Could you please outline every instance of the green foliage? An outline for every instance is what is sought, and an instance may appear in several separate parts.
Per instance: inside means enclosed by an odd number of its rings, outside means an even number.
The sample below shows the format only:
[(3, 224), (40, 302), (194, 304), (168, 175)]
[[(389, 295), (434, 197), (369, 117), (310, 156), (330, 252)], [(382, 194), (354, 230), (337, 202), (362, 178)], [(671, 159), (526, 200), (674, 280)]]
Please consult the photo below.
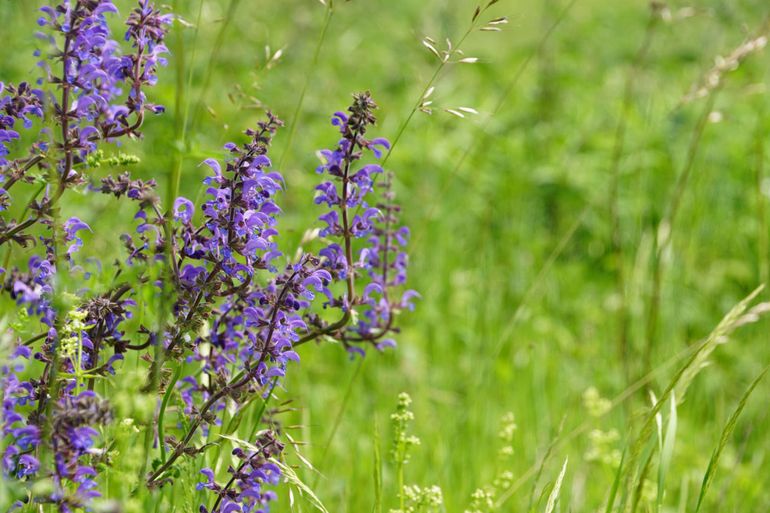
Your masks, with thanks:
[[(735, 399), (770, 359), (765, 292), (723, 315), (770, 276), (767, 152), (770, 119), (767, 115), (768, 53), (757, 50), (720, 75), (720, 87), (710, 100), (687, 97), (708, 77), (718, 56), (728, 56), (759, 30), (768, 6), (762, 1), (703, 0), (693, 9), (674, 1), (652, 13), (644, 3), (609, 0), (498, 1), (489, 17), (510, 16), (502, 32), (470, 37), (463, 44), (464, 55), (479, 62), (440, 66), (434, 54), (419, 43), (426, 34), (438, 41), (462, 38), (477, 3), (464, 0), (371, 0), (318, 4), (297, 0), (252, 3), (235, 0), (175, 1), (181, 20), (170, 46), (174, 52), (157, 88), (168, 113), (147, 123), (145, 142), (93, 157), (94, 179), (129, 168), (140, 179), (168, 173), (158, 186), (196, 200), (205, 195), (199, 163), (254, 122), (265, 105), (292, 124), (275, 141), (287, 180), (285, 226), (318, 216), (310, 191), (315, 181), (313, 151), (333, 143), (320, 117), (345, 105), (351, 91), (371, 89), (381, 104), (381, 133), (393, 138), (412, 116), (386, 166), (396, 171), (396, 188), (412, 232), (410, 286), (423, 295), (414, 313), (406, 313), (397, 352), (371, 356), (361, 374), (340, 348), (322, 343), (302, 347), (302, 372), (294, 372), (269, 406), (258, 400), (211, 431), (212, 453), (228, 457), (235, 439), (248, 439), (254, 412), (293, 399), (295, 404), (274, 417), (293, 434), (300, 429), (306, 458), (324, 473), (318, 477), (293, 454), (283, 464), (294, 470), (296, 495), (304, 482), (331, 512), (429, 508), (437, 495), (422, 482), (441, 485), (444, 511), (583, 511), (631, 509), (644, 510), (761, 511), (770, 503), (770, 474), (762, 468), (770, 453), (763, 401), (746, 401), (757, 380), (737, 403)], [(124, 512), (197, 510), (199, 470), (181, 465), (176, 488), (137, 496), (146, 442), (155, 435), (140, 428), (153, 415), (154, 400), (139, 388), (148, 378), (127, 359), (119, 388), (107, 376), (95, 384), (125, 422), (114, 426), (116, 445), (106, 448), (106, 460), (121, 460), (121, 473), (111, 472), (105, 497), (122, 503)], [(5, 47), (16, 49), (0, 61), (0, 77), (12, 81), (37, 78), (27, 58), (34, 49), (35, 2), (0, 1)], [(134, 211), (96, 195), (82, 194), (60, 216), (78, 215), (98, 233), (109, 233)], [(372, 418), (387, 418), (397, 390), (408, 390), (414, 401), (401, 412), (404, 436), (394, 466), (388, 463)], [(154, 285), (154, 278), (136, 289), (139, 314), (130, 322), (156, 329), (161, 311)], [(44, 332), (4, 295), (0, 302), (0, 321), (31, 339)], [(84, 251), (108, 268), (122, 253), (116, 233), (112, 239), (92, 237)], [(497, 439), (499, 418), (513, 410), (519, 428), (509, 441)], [(0, 508), (46, 483), (15, 490), (0, 482)], [(23, 249), (0, 253), (0, 268), (28, 258)], [(435, 80), (430, 116), (415, 110)], [(460, 105), (479, 111), (462, 119), (443, 111)], [(293, 255), (304, 236), (298, 231), (281, 250)], [(294, 511), (318, 508), (305, 490)], [(617, 210), (611, 215), (612, 178), (617, 166)], [(170, 392), (165, 408), (180, 412), (180, 399)], [(399, 460), (409, 483), (421, 483), (417, 490), (399, 483)], [(656, 298), (654, 269), (664, 265)], [(82, 285), (63, 278), (65, 290), (74, 292)], [(287, 493), (274, 510), (290, 510)], [(40, 195), (43, 175), (27, 194)], [(408, 445), (411, 436), (422, 439), (421, 449)], [(500, 456), (500, 441), (515, 457)], [(650, 390), (657, 392), (656, 405), (649, 407)], [(688, 150), (700, 130), (696, 152)]]

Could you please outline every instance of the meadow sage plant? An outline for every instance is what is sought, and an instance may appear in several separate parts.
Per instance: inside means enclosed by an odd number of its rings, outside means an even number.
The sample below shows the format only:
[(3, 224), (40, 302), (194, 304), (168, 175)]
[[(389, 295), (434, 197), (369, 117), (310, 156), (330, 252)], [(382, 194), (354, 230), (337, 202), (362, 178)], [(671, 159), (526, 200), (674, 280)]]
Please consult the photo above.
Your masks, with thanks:
[[(113, 38), (109, 18), (120, 16), (112, 0), (72, 0), (41, 9), (39, 65), (44, 74), (37, 84), (0, 84), (0, 210), (0, 245), (6, 252), (6, 268), (0, 269), (3, 292), (19, 305), (15, 320), (2, 336), (13, 342), (2, 368), (3, 476), (17, 485), (14, 508), (32, 510), (46, 503), (63, 512), (91, 510), (108, 475), (124, 476), (113, 447), (125, 445), (117, 436), (145, 437), (139, 478), (126, 480), (127, 496), (141, 487), (153, 491), (180, 483), (180, 466), (195, 467), (200, 512), (266, 512), (280, 481), (284, 444), (279, 421), (264, 422), (266, 403), (299, 354), (298, 347), (312, 341), (334, 340), (354, 356), (394, 345), (395, 315), (413, 301), (417, 293), (402, 290), (406, 279), (408, 229), (400, 225), (390, 177), (375, 161), (391, 147), (386, 139), (369, 137), (376, 106), (369, 93), (357, 94), (347, 112), (336, 112), (331, 120), (341, 136), (333, 148), (322, 151), (318, 172), (326, 179), (316, 188), (315, 203), (323, 206), (315, 246), (290, 260), (279, 251), (279, 198), (286, 185), (268, 157), (271, 141), (283, 122), (271, 114), (245, 133), (245, 142), (224, 144), (224, 159), (206, 158), (205, 199), (200, 206), (181, 196), (171, 205), (162, 205), (154, 179), (138, 179), (128, 172), (97, 178), (96, 168), (136, 163), (136, 157), (111, 152), (108, 145), (127, 138), (137, 139), (148, 114), (162, 114), (165, 110), (147, 97), (168, 52), (163, 42), (174, 19), (147, 0), (140, 0), (125, 20), (124, 42)], [(123, 198), (136, 204), (136, 213), (119, 239), (125, 254), (111, 267), (94, 266), (79, 255), (90, 225), (78, 218), (60, 219), (72, 190)], [(212, 436), (232, 434), (233, 411), (245, 410), (255, 400), (262, 405), (245, 445), (212, 460)], [(146, 419), (123, 416), (103, 390), (135, 390), (136, 371), (123, 372), (128, 360), (144, 368), (143, 394), (152, 405)], [(134, 318), (149, 289), (152, 303), (168, 309), (155, 327)], [(11, 252), (29, 254), (25, 267), (12, 264)], [(63, 274), (78, 284), (75, 293), (61, 289)], [(94, 272), (105, 274), (107, 286), (91, 286)], [(22, 152), (20, 130), (29, 131), (32, 142)], [(386, 175), (375, 192), (375, 175)], [(33, 198), (15, 208), (31, 189)]]

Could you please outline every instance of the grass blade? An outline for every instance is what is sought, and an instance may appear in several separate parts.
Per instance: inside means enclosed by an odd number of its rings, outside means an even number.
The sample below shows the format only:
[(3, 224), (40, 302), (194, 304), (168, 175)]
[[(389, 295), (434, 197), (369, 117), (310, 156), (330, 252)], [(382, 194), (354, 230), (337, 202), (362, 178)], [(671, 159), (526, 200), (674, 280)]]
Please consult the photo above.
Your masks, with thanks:
[(676, 394), (672, 393), (670, 403), (670, 412), (666, 432), (661, 442), (660, 459), (658, 473), (657, 507), (657, 511), (661, 512), (665, 485), (665, 480), (669, 469), (673, 454), (677, 425), (677, 405), (675, 395)]
[(695, 512), (700, 511), (705, 496), (713, 480), (716, 469), (723, 450), (732, 434), (739, 418), (751, 394), (764, 377), (770, 368), (768, 365), (755, 379), (744, 393), (738, 405), (726, 424), (723, 429), (718, 446), (713, 453), (706, 471), (701, 487)]
[(284, 169), (284, 163), (290, 151), (295, 134), (298, 122), (302, 109), (309, 84), (317, 67), (321, 50), (324, 44), (334, 11), (331, 1), (326, 7), (326, 12), (321, 31), (314, 52), (310, 67), (305, 71), (305, 79), (296, 105), (289, 124), (289, 132), (286, 143), (278, 163), (278, 169)]
[(552, 453), (562, 433), (564, 424), (566, 417), (562, 419), (555, 437), (550, 443), (539, 465), (538, 470), (533, 481), (530, 497), (527, 509), (527, 511), (533, 511), (536, 488), (546, 464), (549, 460)]
[(382, 460), (380, 448), (380, 440), (379, 427), (376, 416), (375, 418), (374, 423), (374, 438), (373, 442), (374, 460), (373, 476), (374, 480), (374, 502), (373, 513), (382, 513)]
[(160, 450), (162, 464), (166, 462), (166, 455), (164, 425), (165, 412), (170, 398), (175, 388), (177, 382), (181, 375), (182, 366), (180, 363), (176, 368), (171, 380), (168, 384), (162, 400), (157, 422), (158, 436), (158, 443)]
[(545, 513), (553, 513), (557, 501), (559, 497), (562, 484), (566, 471), (568, 463), (568, 458), (566, 458), (559, 475), (549, 496), (545, 509)]
[(629, 495), (632, 489), (636, 487), (640, 479), (639, 472), (635, 472), (644, 448), (653, 432), (656, 417), (662, 408), (664, 403), (673, 395), (681, 402), (685, 392), (692, 381), (702, 368), (708, 356), (719, 344), (724, 343), (728, 336), (737, 328), (749, 322), (754, 322), (758, 316), (751, 317), (753, 310), (744, 316), (751, 301), (755, 299), (764, 287), (760, 286), (732, 308), (724, 317), (717, 326), (706, 338), (674, 375), (658, 400), (648, 413), (631, 447), (629, 455), (629, 471), (626, 481), (626, 494)]
[(626, 451), (624, 448), (621, 458), (610, 492), (607, 502), (605, 513), (611, 513), (613, 509), (619, 486), (626, 455)]

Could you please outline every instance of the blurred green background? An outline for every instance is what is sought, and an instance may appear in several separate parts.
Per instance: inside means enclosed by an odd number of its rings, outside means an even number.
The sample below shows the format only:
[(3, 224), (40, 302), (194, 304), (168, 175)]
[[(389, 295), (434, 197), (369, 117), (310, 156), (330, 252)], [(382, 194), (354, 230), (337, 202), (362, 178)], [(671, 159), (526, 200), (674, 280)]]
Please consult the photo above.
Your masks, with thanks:
[[(423, 440), (407, 467), (407, 483), (443, 486), (446, 511), (463, 511), (473, 490), (490, 482), (500, 469), (497, 434), (502, 414), (513, 411), (518, 425), (509, 467), (515, 479), (530, 475), (563, 425), (562, 436), (583, 425), (582, 433), (554, 447), (537, 485), (525, 480), (501, 509), (521, 512), (571, 457), (562, 492), (563, 511), (598, 511), (615, 474), (611, 465), (588, 460), (592, 429), (619, 431), (612, 448), (621, 450), (632, 423), (650, 399), (639, 390), (606, 416), (593, 419), (583, 406), (582, 393), (593, 385), (603, 397), (614, 398), (644, 373), (656, 225), (665, 216), (707, 100), (681, 101), (715, 63), (757, 32), (770, 9), (764, 0), (671, 1), (653, 29), (649, 29), (651, 7), (642, 0), (502, 0), (484, 15), (509, 17), (501, 32), (473, 32), (462, 45), (466, 56), (479, 57), (479, 63), (446, 66), (436, 81), (433, 115), (415, 114), (386, 166), (394, 172), (405, 223), (412, 227), (410, 286), (422, 294), (416, 310), (403, 316), (398, 351), (369, 355), (361, 369), (338, 346), (305, 346), (281, 393), (297, 409), (280, 417), (306, 445), (301, 450), (323, 475), (314, 490), (332, 512), (360, 512), (372, 509), (375, 425), (379, 426), (383, 454), (387, 451), (389, 415), (401, 390), (414, 397), (415, 433)], [(377, 135), (394, 138), (439, 63), (421, 43), (423, 36), (457, 41), (467, 28), (476, 3), (466, 0), (356, 0), (336, 3), (317, 62), (313, 59), (328, 10), (316, 1), (188, 0), (170, 7), (187, 22), (173, 31), (170, 61), (152, 95), (169, 110), (145, 122), (145, 141), (125, 149), (143, 157), (136, 174), (162, 179), (181, 161), (183, 195), (196, 199), (206, 169), (197, 166), (205, 158), (222, 156), (221, 146), (258, 121), (264, 107), (290, 122), (307, 77), (308, 86), (290, 148), (288, 127), (277, 136), (272, 153), (289, 186), (282, 200), (282, 247), (289, 256), (320, 211), (312, 202), (317, 151), (337, 141), (328, 116), (347, 105), (353, 92), (369, 89), (380, 106)], [(650, 387), (658, 393), (674, 370), (661, 365), (710, 332), (730, 307), (767, 279), (769, 271), (767, 201), (767, 53), (757, 52), (724, 77), (695, 156), (662, 262), (660, 312), (650, 358), (657, 373)], [(712, 365), (697, 378), (679, 412), (679, 432), (666, 500), (668, 511), (689, 511), (721, 428), (748, 384), (770, 360), (767, 320), (742, 329), (715, 353)], [(770, 440), (766, 428), (770, 384), (763, 383), (751, 399), (720, 464), (708, 511), (763, 511), (770, 506)], [(10, 81), (37, 78), (32, 60), (37, 1), (3, 0), (0, 6), (3, 46), (0, 77)], [(118, 255), (117, 235), (132, 217), (134, 206), (89, 194), (68, 207), (94, 228), (86, 242), (89, 255)], [(626, 130), (618, 162), (617, 216), (622, 254), (613, 246), (612, 171), (619, 122)], [(472, 107), (480, 113), (459, 119), (441, 108)], [(393, 474), (386, 468), (387, 506), (394, 506)], [(628, 312), (625, 349), (619, 337), (622, 310)], [(620, 268), (626, 280), (622, 292), (615, 281)], [(647, 37), (649, 51), (633, 65)], [(178, 134), (187, 111), (187, 138)]]

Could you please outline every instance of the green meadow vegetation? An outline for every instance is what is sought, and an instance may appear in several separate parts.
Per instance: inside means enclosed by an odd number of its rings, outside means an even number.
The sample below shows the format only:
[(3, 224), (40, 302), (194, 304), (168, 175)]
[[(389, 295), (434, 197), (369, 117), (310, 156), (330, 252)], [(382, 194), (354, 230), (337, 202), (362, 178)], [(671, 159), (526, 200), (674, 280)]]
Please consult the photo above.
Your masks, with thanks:
[[(646, 1), (642, 0), (499, 0), (474, 21), (475, 0), (166, 0), (166, 10), (178, 16), (165, 41), (171, 52), (151, 96), (167, 111), (146, 121), (142, 140), (104, 149), (140, 157), (130, 168), (135, 178), (155, 178), (162, 198), (178, 193), (199, 204), (205, 193), (203, 159), (221, 156), (222, 143), (237, 139), (269, 109), (287, 124), (275, 136), (270, 156), (287, 181), (280, 198), (281, 252), (293, 256), (321, 211), (312, 201), (319, 150), (337, 142), (328, 115), (346, 108), (354, 92), (369, 90), (378, 105), (375, 132), (394, 143), (383, 166), (392, 172), (403, 223), (410, 227), (408, 287), (421, 293), (414, 310), (401, 313), (396, 349), (354, 358), (339, 345), (322, 340), (304, 345), (265, 409), (281, 428), (286, 446), (272, 511), (385, 512), (761, 512), (770, 509), (769, 379), (763, 378), (770, 362), (770, 220), (770, 109), (766, 36), (770, 30), (770, 6), (759, 0)], [(200, 465), (182, 462), (174, 485), (137, 492), (117, 473), (98, 481), (105, 500), (94, 511), (198, 512)], [(81, 257), (97, 256), (106, 264), (124, 254), (116, 239), (135, 213), (135, 206), (100, 195), (74, 192), (63, 210), (89, 224)], [(4, 0), (0, 5), (3, 50), (0, 79), (15, 82), (38, 78), (33, 57), (38, 1)], [(231, 450), (257, 429), (258, 409), (247, 409), (230, 438), (216, 438), (206, 457)], [(100, 383), (103, 392), (126, 404), (144, 376), (137, 370), (135, 388)], [(23, 322), (12, 298), (2, 295), (0, 321), (7, 326)], [(2, 268), (27, 260), (26, 250), (1, 248)], [(116, 462), (137, 452), (127, 438), (116, 443)], [(8, 480), (0, 493), (0, 506), (9, 507), (16, 492)], [(144, 317), (153, 318), (157, 304), (137, 296)], [(123, 169), (105, 163), (92, 171), (98, 178)], [(181, 404), (172, 392), (169, 408)], [(122, 14), (132, 3), (118, 1)]]

